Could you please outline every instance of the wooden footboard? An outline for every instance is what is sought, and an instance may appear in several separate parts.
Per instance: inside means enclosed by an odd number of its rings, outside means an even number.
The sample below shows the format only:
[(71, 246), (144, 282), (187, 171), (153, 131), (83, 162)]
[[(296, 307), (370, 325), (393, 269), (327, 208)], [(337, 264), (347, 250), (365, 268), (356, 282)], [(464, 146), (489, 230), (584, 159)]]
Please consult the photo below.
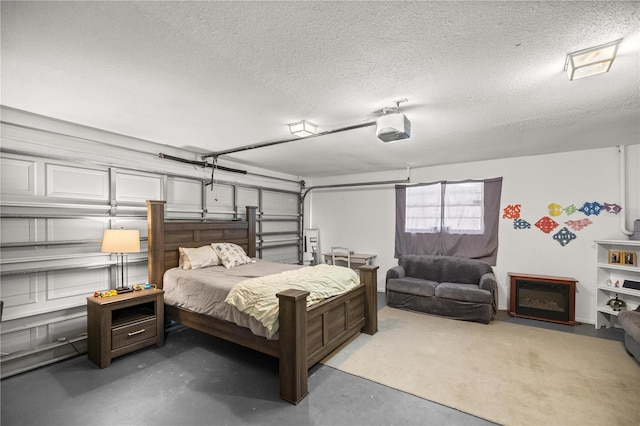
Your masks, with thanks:
[(292, 289), (279, 293), (279, 340), (270, 340), (253, 334), (250, 330), (231, 323), (187, 310), (167, 305), (165, 307), (165, 315), (167, 319), (220, 338), (258, 351), (274, 357), (279, 358), (280, 398), (293, 404), (300, 402), (308, 393), (308, 369), (338, 348), (351, 338), (361, 332), (373, 335), (377, 330), (377, 267), (363, 266), (361, 270), (362, 284), (348, 293), (324, 301), (307, 308), (306, 299), (308, 292)]
[(308, 394), (308, 369), (335, 350), (341, 345), (360, 332), (371, 334), (377, 332), (377, 267), (366, 266), (361, 268), (361, 285), (347, 293), (326, 300), (307, 308), (306, 299), (308, 292), (299, 290), (289, 290), (279, 293), (279, 332), (280, 352), (279, 356), (280, 374), (280, 398), (291, 403), (296, 404)]
[[(308, 308), (305, 301), (309, 292), (291, 289), (279, 293), (279, 340), (270, 340), (253, 334), (249, 329), (221, 320), (180, 308), (165, 305), (165, 317), (189, 327), (258, 351), (279, 358), (280, 378), (280, 398), (296, 405), (308, 394), (308, 369), (335, 350), (346, 341), (361, 332), (373, 334), (377, 331), (377, 266), (362, 266), (360, 270), (361, 285), (345, 294), (328, 299)], [(246, 221), (192, 221), (164, 222), (164, 201), (148, 201), (149, 251), (149, 280), (162, 288), (162, 278), (165, 270), (178, 265), (178, 247), (196, 247), (214, 242), (235, 242), (244, 247), (250, 257), (255, 257), (255, 207), (247, 207)]]

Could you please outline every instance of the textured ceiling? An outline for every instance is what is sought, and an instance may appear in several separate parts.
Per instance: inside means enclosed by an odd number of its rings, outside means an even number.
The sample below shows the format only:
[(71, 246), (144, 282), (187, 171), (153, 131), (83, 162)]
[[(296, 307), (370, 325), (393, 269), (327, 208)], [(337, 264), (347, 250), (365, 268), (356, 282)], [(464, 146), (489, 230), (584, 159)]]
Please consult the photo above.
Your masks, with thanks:
[[(400, 108), (412, 122), (411, 139), (387, 145), (376, 138), (374, 126), (220, 157), (308, 178), (312, 177), (530, 155), (640, 143), (640, 2), (427, 2), (98, 2), (1, 2), (1, 103), (7, 106), (173, 146), (208, 152), (290, 138), (286, 124), (303, 118), (318, 124), (320, 132), (374, 120), (376, 110), (391, 106), (397, 98), (409, 98)], [(618, 57), (609, 73), (570, 82), (563, 70), (566, 53), (623, 38)]]

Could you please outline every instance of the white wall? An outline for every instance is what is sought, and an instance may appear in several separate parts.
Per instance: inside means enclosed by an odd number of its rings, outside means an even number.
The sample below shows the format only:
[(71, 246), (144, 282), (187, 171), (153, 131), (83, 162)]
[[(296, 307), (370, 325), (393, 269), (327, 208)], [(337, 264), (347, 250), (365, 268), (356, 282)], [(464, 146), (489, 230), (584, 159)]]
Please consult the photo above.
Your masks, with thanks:
[[(474, 178), (503, 177), (501, 209), (510, 204), (522, 204), (521, 217), (533, 225), (530, 230), (514, 230), (511, 220), (501, 219), (499, 233), (499, 247), (497, 264), (494, 269), (499, 282), (500, 309), (506, 309), (508, 301), (508, 273), (513, 272), (572, 277), (579, 280), (576, 297), (576, 321), (591, 323), (595, 322), (595, 246), (593, 241), (597, 239), (627, 239), (620, 229), (620, 216), (604, 212), (597, 216), (589, 216), (593, 224), (575, 233), (577, 238), (564, 247), (552, 239), (551, 234), (545, 234), (533, 226), (538, 219), (549, 214), (547, 206), (553, 202), (565, 207), (574, 204), (577, 208), (586, 202), (615, 203), (620, 205), (619, 156), (617, 148), (603, 149), (432, 167), (411, 170), (411, 183)], [(307, 227), (318, 228), (323, 252), (333, 245), (346, 246), (358, 252), (377, 254), (378, 276), (378, 290), (384, 292), (384, 279), (387, 269), (397, 264), (394, 253), (395, 199), (393, 185), (315, 190), (307, 197)], [(633, 230), (633, 219), (640, 218), (640, 145), (627, 146), (627, 229)], [(396, 171), (313, 180), (312, 185), (406, 179), (407, 171)], [(570, 216), (563, 214), (553, 219), (564, 225), (565, 221), (586, 218), (584, 214), (578, 212)]]

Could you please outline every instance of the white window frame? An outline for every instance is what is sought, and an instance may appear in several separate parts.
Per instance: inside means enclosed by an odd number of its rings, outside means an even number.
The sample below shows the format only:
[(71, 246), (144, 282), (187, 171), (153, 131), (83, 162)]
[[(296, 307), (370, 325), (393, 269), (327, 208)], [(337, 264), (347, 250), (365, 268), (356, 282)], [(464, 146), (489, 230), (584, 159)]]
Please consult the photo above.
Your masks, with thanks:
[(467, 181), (462, 182), (444, 183), (439, 182), (433, 184), (407, 187), (405, 206), (405, 233), (438, 233), (442, 232), (450, 234), (484, 234), (484, 181)]

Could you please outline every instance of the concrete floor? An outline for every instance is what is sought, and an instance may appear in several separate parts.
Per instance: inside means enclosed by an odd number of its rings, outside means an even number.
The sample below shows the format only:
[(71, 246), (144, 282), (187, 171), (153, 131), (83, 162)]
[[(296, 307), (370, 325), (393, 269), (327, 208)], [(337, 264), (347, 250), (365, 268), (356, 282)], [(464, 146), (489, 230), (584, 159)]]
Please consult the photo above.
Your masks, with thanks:
[[(278, 364), (276, 359), (189, 329), (178, 328), (170, 332), (163, 348), (152, 347), (115, 359), (110, 367), (102, 370), (94, 366), (85, 355), (1, 380), (1, 422), (2, 426), (25, 425), (217, 425), (243, 424), (288, 425), (488, 425), (492, 423), (464, 413), (322, 365), (317, 365), (310, 370), (309, 383), (310, 394), (296, 407), (278, 399)], [(510, 317), (506, 312), (500, 312), (499, 320), (618, 340), (622, 340), (622, 330), (597, 330), (591, 325), (568, 326)], [(379, 307), (384, 306), (384, 293), (379, 293)]]

